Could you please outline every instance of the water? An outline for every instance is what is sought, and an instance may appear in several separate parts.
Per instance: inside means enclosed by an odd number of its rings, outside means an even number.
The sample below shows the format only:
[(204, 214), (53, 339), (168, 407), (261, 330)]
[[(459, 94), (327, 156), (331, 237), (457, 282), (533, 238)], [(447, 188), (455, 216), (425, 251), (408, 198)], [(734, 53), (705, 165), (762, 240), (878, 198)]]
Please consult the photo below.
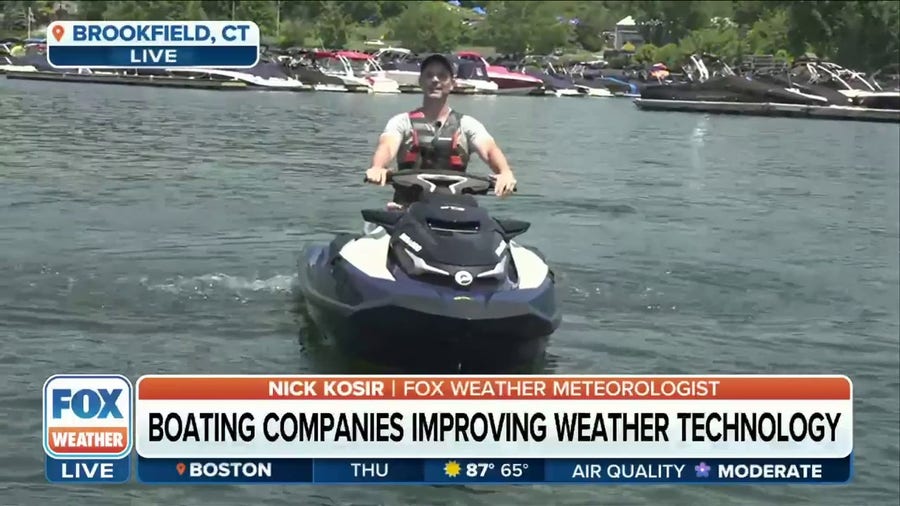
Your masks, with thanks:
[(847, 487), (375, 487), (55, 487), (44, 482), (40, 435), (40, 386), (54, 372), (119, 371), (134, 379), (145, 373), (296, 373), (328, 371), (332, 360), (302, 347), (292, 291), (297, 254), (307, 242), (327, 240), (334, 232), (359, 230), (359, 208), (384, 205), (391, 192), (360, 184), (376, 137), (389, 115), (416, 106), (417, 96), (237, 93), (59, 84), (0, 80), (0, 269), (1, 399), (0, 492), (9, 504), (273, 504), (573, 505), (666, 503), (713, 505), (790, 502), (816, 504), (894, 504), (898, 491), (898, 215), (898, 129), (897, 125), (640, 112), (627, 100), (454, 97), (457, 108), (477, 114), (501, 142), (520, 180), (520, 193), (509, 200), (487, 199), (484, 203), (502, 215), (519, 214), (534, 223), (526, 241), (546, 252), (559, 273), (566, 320), (552, 342), (547, 368), (552, 373), (842, 373), (854, 378), (856, 398), (856, 476)]

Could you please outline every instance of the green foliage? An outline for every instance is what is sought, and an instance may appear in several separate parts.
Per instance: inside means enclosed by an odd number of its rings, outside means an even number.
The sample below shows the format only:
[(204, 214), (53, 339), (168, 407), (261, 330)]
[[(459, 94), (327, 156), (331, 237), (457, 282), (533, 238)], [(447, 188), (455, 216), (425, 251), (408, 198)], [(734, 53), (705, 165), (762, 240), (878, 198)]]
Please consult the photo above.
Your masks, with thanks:
[(323, 2), (324, 7), (318, 18), (316, 25), (316, 34), (321, 41), (323, 46), (327, 48), (341, 48), (345, 46), (349, 38), (350, 25), (351, 20), (341, 8), (340, 2), (327, 1), (329, 2)]
[(769, 16), (755, 21), (747, 34), (747, 42), (750, 51), (754, 54), (774, 54), (780, 51), (786, 52), (785, 48), (788, 47), (788, 26), (789, 18), (786, 10), (775, 10)]
[(420, 1), (412, 4), (394, 21), (392, 28), (392, 38), (400, 41), (403, 46), (413, 51), (420, 52), (450, 52), (459, 45), (463, 32), (467, 30), (459, 13), (452, 9), (448, 9), (448, 4), (438, 1)]
[(497, 50), (506, 53), (549, 53), (568, 44), (574, 28), (569, 23), (557, 20), (557, 8), (554, 2), (489, 1), (488, 14), (484, 24), (484, 30), (489, 34), (488, 39)]
[(282, 48), (287, 48), (297, 46), (302, 46), (307, 37), (315, 32), (309, 26), (301, 20), (293, 19), (281, 24), (278, 39), (278, 46)]
[(716, 26), (693, 31), (679, 42), (680, 49), (685, 55), (692, 54), (708, 53), (717, 55), (727, 61), (735, 61), (745, 54), (750, 53), (746, 40), (742, 38), (736, 27), (724, 26)]

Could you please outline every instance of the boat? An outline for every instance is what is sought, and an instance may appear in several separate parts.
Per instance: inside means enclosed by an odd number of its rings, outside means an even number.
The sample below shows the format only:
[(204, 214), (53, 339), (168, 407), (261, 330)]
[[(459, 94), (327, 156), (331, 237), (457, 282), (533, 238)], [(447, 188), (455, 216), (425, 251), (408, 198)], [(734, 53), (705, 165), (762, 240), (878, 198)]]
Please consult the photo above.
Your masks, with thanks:
[(849, 98), (853, 105), (870, 108), (900, 110), (900, 91), (892, 91), (884, 90), (876, 80), (866, 78), (865, 74), (841, 66), (835, 63), (820, 60), (814, 55), (807, 55), (796, 60), (791, 73), (794, 80), (825, 87), (835, 90)]
[(603, 75), (601, 70), (592, 68), (591, 62), (579, 62), (566, 69), (565, 73), (569, 75), (576, 87), (589, 96), (605, 97), (622, 96), (640, 96), (638, 87), (634, 84), (614, 78), (606, 77)]
[[(338, 92), (347, 92), (352, 91), (344, 84), (344, 80), (338, 77), (324, 73), (319, 66), (314, 55), (315, 51), (300, 49), (296, 49), (285, 55), (280, 56), (279, 59), (285, 67), (289, 75), (302, 82), (311, 85), (315, 91)], [(365, 91), (368, 91), (368, 86), (361, 86), (357, 86)]]
[(541, 88), (544, 84), (542, 80), (524, 73), (511, 71), (505, 67), (497, 65), (490, 65), (479, 53), (470, 51), (456, 52), (456, 56), (462, 59), (480, 63), (486, 70), (488, 79), (497, 84), (497, 94), (510, 95), (528, 95), (533, 93), (537, 89)]
[(478, 61), (460, 58), (452, 55), (452, 59), (457, 66), (457, 83), (462, 83), (472, 86), (475, 90), (475, 94), (484, 95), (496, 95), (499, 90), (498, 84), (490, 79), (486, 64), (482, 61)]
[(588, 95), (587, 90), (583, 90), (576, 85), (570, 76), (557, 72), (552, 63), (543, 58), (530, 55), (525, 57), (521, 65), (517, 70), (541, 80), (543, 85), (531, 93), (531, 95), (563, 97), (584, 97)]
[(237, 70), (232, 70), (208, 68), (196, 68), (184, 67), (163, 69), (173, 77), (188, 77), (226, 80), (231, 79), (243, 82), (253, 88), (269, 90), (294, 91), (311, 90), (312, 86), (305, 84), (301, 81), (287, 75), (282, 65), (274, 62), (260, 61), (252, 68)]
[(410, 50), (404, 48), (386, 47), (376, 51), (372, 56), (384, 71), (387, 77), (398, 82), (400, 86), (418, 86), (420, 71), (420, 62)]
[(493, 218), (478, 204), (473, 195), (484, 195), (494, 187), (492, 178), (450, 171), (426, 171), (404, 170), (391, 173), (390, 182), (395, 188), (418, 189), (423, 197), (405, 210), (366, 209), (361, 211), (365, 225), (363, 234), (341, 234), (329, 243), (307, 247), (298, 263), (298, 286), (310, 320), (324, 338), (335, 344), (344, 354), (366, 362), (406, 369), (421, 367), (471, 371), (536, 363), (543, 357), (549, 337), (561, 323), (553, 273), (539, 251), (522, 246), (514, 239), (530, 229), (529, 222)]
[[(689, 64), (685, 65), (685, 75), (689, 80), (685, 82), (648, 85), (642, 89), (640, 98), (646, 100), (660, 100), (700, 102), (774, 103), (787, 104), (818, 105), (822, 106), (847, 104), (835, 104), (832, 99), (822, 94), (810, 93), (802, 87), (776, 81), (769, 77), (746, 75), (738, 75), (726, 64), (712, 55), (691, 55)], [(718, 65), (711, 73), (704, 60), (713, 59)]]
[(20, 56), (14, 56), (12, 53), (12, 47), (4, 44), (0, 49), (0, 72), (59, 72), (59, 70), (51, 66), (47, 60), (46, 54), (32, 51)]
[(385, 72), (371, 55), (359, 52), (343, 51), (317, 51), (314, 55), (321, 71), (326, 74), (340, 78), (351, 91), (362, 89), (371, 93), (401, 93), (400, 85), (397, 81), (388, 77)]

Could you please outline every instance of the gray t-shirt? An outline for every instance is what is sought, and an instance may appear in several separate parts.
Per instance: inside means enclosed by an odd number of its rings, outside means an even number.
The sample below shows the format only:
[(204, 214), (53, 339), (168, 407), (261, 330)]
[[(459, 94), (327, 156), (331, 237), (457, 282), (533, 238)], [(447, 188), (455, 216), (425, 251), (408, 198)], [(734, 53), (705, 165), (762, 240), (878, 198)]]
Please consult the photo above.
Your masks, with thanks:
[[(460, 123), (463, 134), (460, 139), (461, 147), (471, 154), (475, 153), (479, 145), (492, 138), (482, 123), (473, 117), (467, 115), (463, 115), (460, 119)], [(383, 134), (391, 134), (398, 135), (401, 142), (413, 133), (412, 125), (408, 113), (404, 112), (393, 116), (388, 122), (384, 130)]]

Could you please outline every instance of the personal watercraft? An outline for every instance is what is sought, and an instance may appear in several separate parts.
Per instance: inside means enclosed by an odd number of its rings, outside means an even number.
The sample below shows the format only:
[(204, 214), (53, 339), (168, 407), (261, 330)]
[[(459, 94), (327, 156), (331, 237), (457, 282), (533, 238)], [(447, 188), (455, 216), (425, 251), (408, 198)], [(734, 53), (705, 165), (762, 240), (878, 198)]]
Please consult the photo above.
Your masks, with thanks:
[(362, 235), (342, 234), (329, 243), (308, 248), (299, 263), (299, 286), (310, 317), (322, 336), (333, 340), (342, 351), (371, 362), (403, 367), (452, 365), (458, 369), (484, 370), (531, 362), (542, 357), (549, 337), (562, 323), (555, 290), (555, 277), (539, 251), (525, 248), (513, 239), (530, 229), (530, 222), (492, 218), (484, 208), (479, 207), (473, 195), (484, 195), (493, 189), (494, 179), (451, 171), (427, 171), (405, 170), (391, 173), (389, 181), (396, 189), (419, 191), (420, 198), (403, 210), (367, 209), (361, 211), (366, 227)]

